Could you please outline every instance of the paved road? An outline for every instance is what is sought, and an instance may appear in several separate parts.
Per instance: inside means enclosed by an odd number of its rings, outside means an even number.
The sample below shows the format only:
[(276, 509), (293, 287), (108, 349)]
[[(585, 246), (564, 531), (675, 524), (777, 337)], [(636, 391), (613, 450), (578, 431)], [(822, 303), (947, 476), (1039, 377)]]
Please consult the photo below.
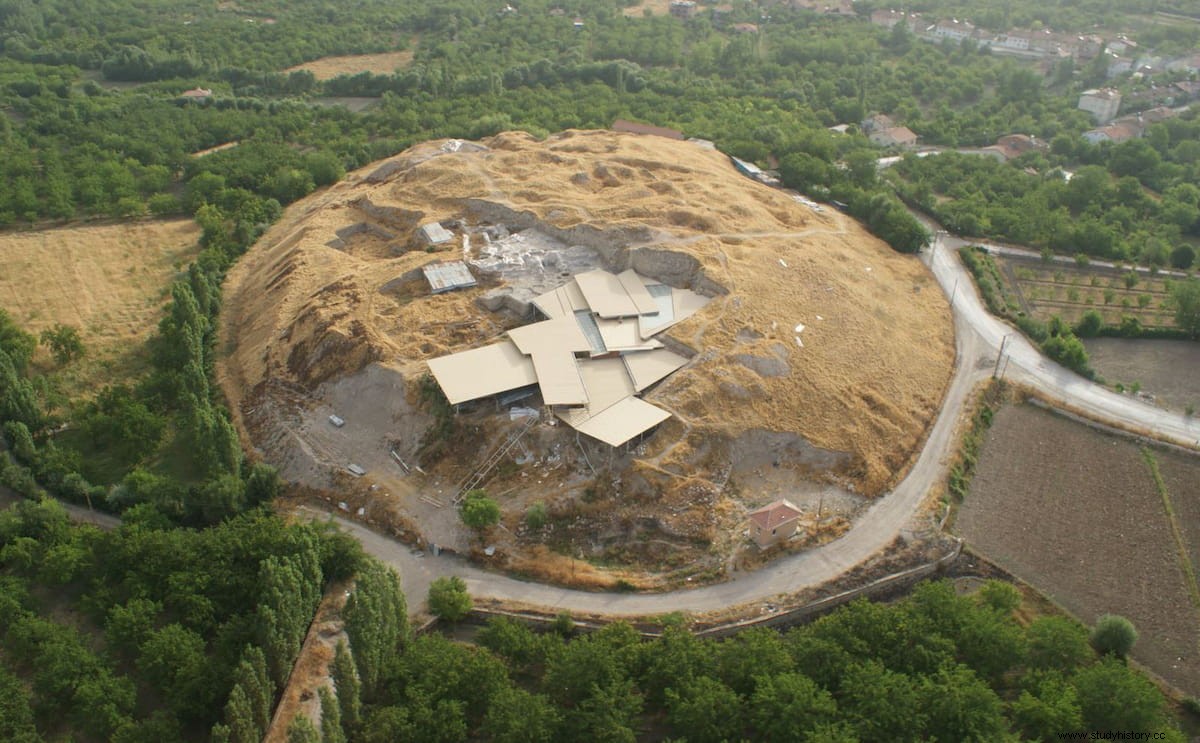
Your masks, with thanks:
[(1092, 382), (1049, 360), (1017, 330), (988, 312), (977, 292), (968, 271), (957, 257), (956, 248), (968, 243), (956, 238), (939, 237), (929, 250), (927, 260), (941, 285), (952, 292), (956, 318), (964, 318), (989, 350), (998, 350), (1003, 342), (1006, 360), (1001, 362), (1005, 378), (1019, 382), (1037, 390), (1050, 399), (1081, 411), (1096, 419), (1130, 428), (1152, 432), (1155, 437), (1193, 448), (1200, 448), (1200, 420), (1180, 413), (1163, 410), (1141, 400), (1121, 395)]

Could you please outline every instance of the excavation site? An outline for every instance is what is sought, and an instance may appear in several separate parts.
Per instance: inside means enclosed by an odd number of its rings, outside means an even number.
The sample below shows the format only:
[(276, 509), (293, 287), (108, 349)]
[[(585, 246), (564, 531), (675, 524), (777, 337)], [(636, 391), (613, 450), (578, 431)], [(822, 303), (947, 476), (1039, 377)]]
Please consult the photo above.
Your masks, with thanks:
[[(954, 362), (953, 329), (946, 299), (919, 258), (899, 254), (838, 211), (747, 176), (745, 168), (704, 142), (608, 131), (567, 131), (542, 140), (514, 131), (477, 142), (433, 140), (348, 175), (343, 181), (293, 205), (227, 276), (219, 337), (218, 375), (244, 441), (280, 472), (294, 501), (320, 500), (433, 556), (449, 550), (513, 575), (584, 588), (658, 589), (712, 582), (835, 539), (905, 474), (939, 408)], [(463, 503), (484, 496), (500, 506), (499, 522), (482, 528), (464, 524)]]

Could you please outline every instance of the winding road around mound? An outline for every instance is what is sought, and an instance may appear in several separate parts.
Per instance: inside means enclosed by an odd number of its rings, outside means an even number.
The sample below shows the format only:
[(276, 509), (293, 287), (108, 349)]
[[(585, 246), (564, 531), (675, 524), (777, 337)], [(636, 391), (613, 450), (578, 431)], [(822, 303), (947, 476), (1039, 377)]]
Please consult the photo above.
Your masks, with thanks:
[[(433, 579), (454, 574), (464, 579), (472, 597), (539, 607), (545, 611), (625, 617), (678, 612), (700, 613), (778, 601), (778, 597), (828, 582), (885, 550), (913, 524), (932, 488), (943, 480), (958, 442), (954, 431), (971, 391), (999, 366), (1005, 378), (1027, 386), (1052, 401), (1098, 421), (1133, 430), (1192, 449), (1200, 448), (1200, 421), (1114, 393), (1050, 361), (1011, 326), (988, 313), (955, 249), (968, 243), (942, 231), (926, 218), (916, 215), (938, 236), (922, 256), (951, 302), (956, 333), (956, 367), (937, 418), (910, 472), (893, 490), (880, 497), (841, 538), (822, 546), (780, 559), (760, 569), (737, 574), (726, 582), (690, 589), (641, 594), (588, 592), (523, 581), (478, 568), (459, 556), (421, 556), (410, 547), (336, 514), (330, 518), (358, 539), (368, 553), (397, 569), (411, 604), (422, 601)], [(110, 527), (117, 521), (71, 506), (73, 514)], [(326, 518), (328, 514), (309, 510), (311, 518)]]

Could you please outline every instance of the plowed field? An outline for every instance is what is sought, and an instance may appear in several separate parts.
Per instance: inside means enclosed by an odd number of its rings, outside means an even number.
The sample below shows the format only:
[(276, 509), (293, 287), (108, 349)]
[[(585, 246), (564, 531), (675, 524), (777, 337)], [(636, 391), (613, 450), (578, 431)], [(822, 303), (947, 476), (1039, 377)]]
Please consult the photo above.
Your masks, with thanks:
[[(1141, 633), (1133, 657), (1191, 695), (1200, 692), (1200, 618), (1189, 594), (1188, 581), (1166, 509), (1138, 445), (1028, 404), (1002, 408), (989, 431), (970, 492), (960, 510), (955, 529), (973, 549), (1041, 590), (1082, 620), (1092, 624), (1101, 614), (1118, 613), (1132, 620)], [(1187, 559), (1196, 562), (1200, 505), (1195, 484), (1200, 476), (1200, 458), (1155, 451), (1176, 515), (1191, 543)]]

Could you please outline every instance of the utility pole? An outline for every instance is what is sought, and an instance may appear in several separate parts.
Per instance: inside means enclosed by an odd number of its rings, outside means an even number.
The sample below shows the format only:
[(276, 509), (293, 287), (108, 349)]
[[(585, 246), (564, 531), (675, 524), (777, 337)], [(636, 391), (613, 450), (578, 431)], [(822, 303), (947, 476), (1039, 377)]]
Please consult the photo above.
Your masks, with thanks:
[(998, 378), (1001, 359), (1004, 357), (1004, 353), (1006, 346), (1011, 334), (1007, 334), (1003, 337), (1002, 342), (997, 358), (993, 374), (993, 379)]

